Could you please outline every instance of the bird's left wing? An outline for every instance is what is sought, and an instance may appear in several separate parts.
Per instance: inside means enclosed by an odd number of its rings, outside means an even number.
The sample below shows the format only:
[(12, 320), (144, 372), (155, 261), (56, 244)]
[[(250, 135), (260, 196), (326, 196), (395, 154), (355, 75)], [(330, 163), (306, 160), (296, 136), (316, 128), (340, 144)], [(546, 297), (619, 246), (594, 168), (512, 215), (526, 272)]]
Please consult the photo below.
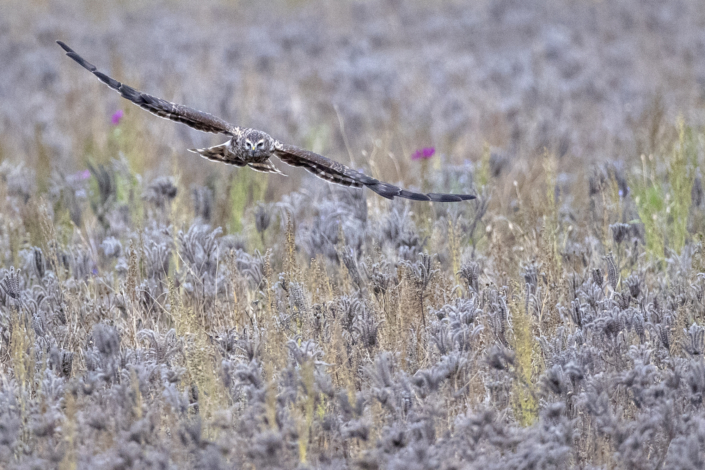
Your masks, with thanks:
[(236, 128), (224, 120), (207, 113), (182, 105), (170, 102), (139, 91), (112, 78), (101, 72), (93, 65), (85, 60), (63, 42), (56, 41), (65, 50), (67, 55), (83, 67), (92, 73), (108, 86), (119, 93), (123, 97), (144, 109), (160, 117), (183, 123), (200, 131), (220, 134), (235, 135)]
[(454, 202), (475, 199), (476, 195), (430, 193), (426, 194), (408, 191), (391, 184), (383, 182), (352, 169), (344, 165), (313, 152), (277, 142), (273, 153), (286, 164), (302, 167), (319, 177), (330, 182), (346, 186), (359, 187), (365, 186), (380, 195), (388, 199), (399, 197), (419, 201)]

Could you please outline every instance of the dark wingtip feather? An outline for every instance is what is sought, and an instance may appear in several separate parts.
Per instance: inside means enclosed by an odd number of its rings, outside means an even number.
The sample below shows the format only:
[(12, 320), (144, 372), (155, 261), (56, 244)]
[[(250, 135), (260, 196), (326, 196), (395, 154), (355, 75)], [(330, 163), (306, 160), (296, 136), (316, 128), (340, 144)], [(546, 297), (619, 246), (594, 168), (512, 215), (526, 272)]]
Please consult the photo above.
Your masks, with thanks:
[(387, 185), (383, 183), (376, 184), (368, 184), (367, 187), (379, 195), (385, 198), (389, 199), (393, 199), (398, 193), (398, 191), (390, 191), (389, 188), (390, 185)]
[(373, 184), (366, 184), (363, 182), (367, 187), (379, 195), (388, 199), (392, 199), (398, 197), (416, 201), (429, 202), (427, 201), (438, 202), (457, 202), (475, 199), (475, 195), (451, 194), (428, 193), (428, 194), (418, 193), (402, 189), (388, 183), (377, 182)]
[(367, 187), (376, 193), (388, 199), (393, 199), (394, 197), (398, 197), (416, 201), (429, 202), (427, 201), (438, 202), (457, 202), (474, 199), (477, 197), (473, 195), (453, 194), (446, 194), (430, 193), (428, 194), (418, 193), (402, 189), (387, 183), (377, 183), (375, 184), (366, 184)]
[(67, 56), (71, 58), (84, 68), (94, 73), (97, 71), (97, 68), (92, 64), (88, 62), (79, 55), (68, 46), (61, 41), (57, 41), (57, 43), (65, 51)]
[(428, 195), (432, 201), (439, 202), (458, 202), (467, 200), (471, 200), (477, 197), (473, 195), (451, 194), (447, 194), (429, 193)]
[(117, 90), (117, 89), (121, 87), (122, 84), (116, 80), (108, 76), (103, 73), (98, 71), (94, 71), (93, 73), (104, 83), (110, 87)]
[(400, 190), (396, 196), (408, 199), (418, 201), (428, 201), (432, 200), (428, 195), (419, 193), (415, 193), (410, 191), (404, 190)]

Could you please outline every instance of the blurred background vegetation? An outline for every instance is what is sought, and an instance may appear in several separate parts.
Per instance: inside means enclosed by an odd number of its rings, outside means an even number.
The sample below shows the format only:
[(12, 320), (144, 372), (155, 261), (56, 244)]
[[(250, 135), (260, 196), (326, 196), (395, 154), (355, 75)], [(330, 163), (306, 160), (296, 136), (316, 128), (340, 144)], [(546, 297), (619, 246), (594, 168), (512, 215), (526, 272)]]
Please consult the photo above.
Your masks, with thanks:
[[(122, 156), (145, 180), (179, 170), (183, 185), (206, 184), (220, 194), (237, 171), (196, 159), (183, 149), (218, 143), (219, 138), (165, 122), (129, 105), (63, 56), (54, 41), (60, 38), (115, 78), (150, 93), (216, 114), (238, 125), (260, 128), (282, 140), (320, 152), (384, 178), (419, 185), (417, 166), (408, 160), (415, 149), (432, 145), (452, 163), (479, 163), (486, 144), (492, 148), (494, 168), (510, 174), (508, 181), (530, 184), (536, 173), (535, 159), (547, 151), (557, 157), (560, 185), (573, 188), (594, 162), (615, 161), (626, 168), (640, 165), (640, 157), (661, 151), (675, 139), (674, 119), (681, 114), (689, 125), (701, 125), (705, 83), (703, 9), (697, 0), (673, 3), (620, 1), (439, 2), (353, 1), (334, 2), (267, 0), (263, 1), (147, 2), (128, 0), (113, 2), (3, 1), (1, 8), (0, 124), (2, 159), (22, 162), (37, 173), (37, 189), (44, 190), (51, 167), (70, 173)], [(301, 187), (302, 172), (289, 169), (292, 178), (273, 176), (263, 181), (267, 201)], [(126, 113), (118, 136), (111, 125), (110, 116), (121, 108)], [(496, 199), (511, 201), (511, 186)]]

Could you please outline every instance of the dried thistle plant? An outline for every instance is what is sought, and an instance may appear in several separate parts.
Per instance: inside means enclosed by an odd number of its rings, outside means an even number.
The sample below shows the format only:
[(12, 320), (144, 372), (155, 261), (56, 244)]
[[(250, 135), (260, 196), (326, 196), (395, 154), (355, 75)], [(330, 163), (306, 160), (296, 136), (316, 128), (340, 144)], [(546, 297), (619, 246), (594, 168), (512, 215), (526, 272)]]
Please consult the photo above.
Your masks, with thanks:
[[(381, 0), (358, 1), (349, 11), (312, 0), (294, 23), (270, 8), (265, 22), (251, 21), (267, 8), (252, 1), (244, 15), (223, 3), (216, 14), (177, 0), (178, 9), (158, 12), (170, 34), (139, 21), (125, 22), (124, 45), (115, 45), (58, 0), (47, 16), (42, 2), (14, 3), (0, 23), (7, 44), (26, 48), (0, 47), (1, 75), (14, 91), (3, 95), (0, 153), (0, 468), (547, 468), (702, 468), (705, 461), (705, 281), (701, 234), (705, 232), (702, 191), (703, 132), (696, 120), (670, 123), (671, 115), (693, 116), (700, 88), (693, 48), (672, 46), (699, 43), (698, 2), (602, 2), (592, 6), (528, 1), (518, 10), (505, 1), (430, 9), (406, 1), (394, 6), (402, 28), (379, 27), (379, 12), (390, 7)], [(133, 70), (152, 93), (205, 103), (215, 95), (215, 113), (244, 120), (341, 158), (360, 171), (414, 189), (478, 193), (478, 201), (451, 207), (368, 198), (360, 188), (328, 188), (293, 172), (289, 178), (228, 172), (172, 152), (174, 138), (205, 147), (204, 137), (165, 128), (129, 110), (84, 106), (90, 90), (37, 50), (57, 22), (109, 52), (116, 77), (126, 65), (123, 46), (156, 68)], [(199, 67), (182, 67), (196, 43), (230, 27), (256, 39), (244, 48), (218, 40), (199, 50)], [(412, 48), (417, 66), (432, 57), (432, 74), (406, 67), (403, 81), (388, 72), (407, 60)], [(161, 49), (175, 61), (166, 83), (152, 54)], [(139, 5), (139, 17), (155, 16), (156, 6)], [(679, 95), (658, 84), (677, 79)], [(111, 19), (116, 7), (106, 4), (100, 14)], [(134, 15), (136, 6), (121, 4), (122, 14)], [(610, 35), (596, 34), (588, 16)], [(467, 24), (478, 39), (468, 46)], [(468, 107), (467, 89), (478, 89)], [(205, 11), (210, 28), (199, 27)]]

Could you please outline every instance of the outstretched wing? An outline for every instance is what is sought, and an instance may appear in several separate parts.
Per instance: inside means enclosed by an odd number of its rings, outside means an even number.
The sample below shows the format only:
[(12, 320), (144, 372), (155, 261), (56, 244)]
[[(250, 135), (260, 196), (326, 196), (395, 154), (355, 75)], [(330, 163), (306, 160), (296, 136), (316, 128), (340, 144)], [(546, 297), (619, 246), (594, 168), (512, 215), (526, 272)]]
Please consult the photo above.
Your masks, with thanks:
[(104, 83), (119, 93), (123, 97), (144, 109), (160, 117), (183, 123), (198, 130), (211, 133), (233, 135), (237, 132), (235, 128), (227, 122), (210, 114), (203, 112), (178, 104), (169, 102), (142, 92), (119, 82), (99, 71), (96, 67), (85, 60), (63, 42), (56, 42), (66, 51), (67, 55), (96, 76)]
[(408, 191), (388, 183), (380, 182), (380, 181), (313, 152), (298, 148), (294, 146), (286, 145), (276, 142), (274, 154), (284, 162), (290, 165), (302, 167), (319, 177), (330, 182), (346, 186), (359, 187), (365, 186), (383, 197), (390, 199), (398, 197), (419, 201), (454, 202), (475, 199), (475, 195), (449, 194), (441, 194), (433, 193), (425, 194)]

